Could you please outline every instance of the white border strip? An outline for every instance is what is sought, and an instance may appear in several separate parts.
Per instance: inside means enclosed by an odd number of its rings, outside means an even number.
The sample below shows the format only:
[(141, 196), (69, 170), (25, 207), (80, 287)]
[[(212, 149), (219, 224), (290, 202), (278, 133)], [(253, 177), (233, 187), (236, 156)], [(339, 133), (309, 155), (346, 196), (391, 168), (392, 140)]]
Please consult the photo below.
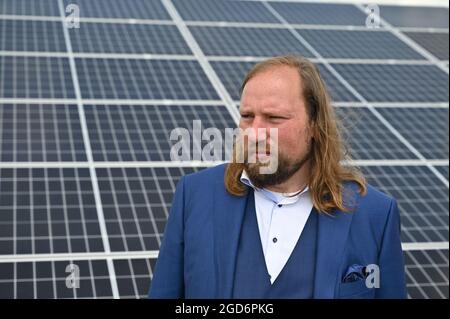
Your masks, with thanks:
[[(449, 103), (435, 103), (437, 102), (429, 103), (424, 103), (418, 102), (420, 103), (410, 102), (371, 102), (371, 105), (375, 108), (396, 108), (400, 109), (404, 108), (408, 109), (412, 108), (423, 109), (449, 109)], [(354, 107), (356, 108), (363, 107), (367, 106), (362, 102), (332, 102), (333, 106), (341, 108), (350, 108)]]
[[(224, 102), (221, 100), (175, 100), (169, 99), (157, 100), (135, 99), (82, 99), (83, 105), (165, 105), (169, 106), (172, 105), (176, 106), (179, 105), (208, 106), (224, 106)], [(447, 109), (449, 108), (449, 103), (431, 102), (371, 102), (371, 105), (376, 108), (424, 108), (428, 109), (432, 108)], [(58, 105), (77, 104), (77, 99), (59, 99), (19, 98), (0, 98), (0, 104), (45, 104)], [(341, 108), (349, 108), (353, 107), (357, 108), (362, 107), (367, 107), (365, 103), (353, 101), (351, 102), (346, 102), (332, 101), (333, 106)], [(241, 101), (234, 101), (237, 107)]]
[(396, 27), (396, 29), (402, 32), (408, 32), (427, 33), (444, 33), (448, 34), (449, 33), (449, 29), (441, 28), (432, 28), (410, 27)]
[[(83, 260), (108, 260), (145, 259), (157, 259), (159, 254), (159, 250), (154, 250), (150, 251), (115, 252), (75, 253), (42, 254), (6, 255), (0, 255), (0, 263), (36, 262), (47, 261), (66, 261), (70, 260), (74, 261)], [(418, 243), (402, 243), (402, 247), (403, 251), (444, 250), (449, 250), (449, 242), (420, 242)]]
[(430, 165), (437, 166), (449, 166), (449, 159), (433, 160), (428, 160), (424, 161), (419, 159), (414, 159), (410, 160), (408, 159), (406, 160), (353, 160), (348, 162), (343, 160), (342, 165), (357, 166), (426, 166)]
[(444, 249), (448, 250), (449, 248), (449, 242), (421, 242), (419, 243), (402, 243), (402, 249), (405, 251), (428, 250), (437, 250)]
[[(71, 44), (69, 32), (65, 25), (65, 21), (63, 18), (61, 22), (64, 34), (66, 46), (69, 53), (69, 63), (73, 82), (75, 90), (75, 95), (77, 100), (77, 104), (82, 132), (91, 178), (96, 207), (99, 223), (100, 230), (102, 235), (102, 240), (105, 252), (109, 254), (110, 250), (109, 240), (101, 200), (97, 177), (93, 159), (92, 151), (89, 136), (84, 110), (76, 67)], [(107, 264), (110, 277), (110, 281), (114, 299), (119, 299), (120, 295), (119, 295), (114, 266), (111, 259), (107, 259)], [(59, 0), (58, 4), (61, 16), (65, 18), (65, 14), (63, 0)]]
[[(122, 162), (96, 162), (92, 163), (88, 162), (0, 162), (0, 168), (56, 168), (89, 168), (92, 166), (96, 168), (127, 168), (132, 167), (136, 168), (140, 167), (149, 168), (153, 168), (188, 167), (211, 167), (227, 163), (227, 161), (126, 161)], [(406, 159), (402, 160), (359, 160), (343, 161), (342, 164), (349, 166), (404, 166), (449, 166), (449, 159), (444, 159), (428, 160), (425, 162), (419, 159)]]
[[(197, 61), (196, 57), (192, 55), (159, 54), (137, 53), (104, 53), (96, 52), (92, 53), (88, 52), (79, 52), (75, 53), (61, 52), (26, 51), (0, 51), (0, 56), (29, 57), (65, 58), (70, 58), (72, 55), (74, 58), (95, 59), (105, 59), (150, 60), (169, 60), (192, 61)], [(437, 64), (445, 66), (448, 62), (447, 60), (432, 61), (424, 59), (423, 60), (405, 59), (362, 59), (340, 58), (324, 58), (328, 63), (339, 64), (378, 64), (401, 65), (435, 65)], [(206, 61), (217, 61), (224, 62), (228, 61), (235, 62), (256, 62), (265, 60), (271, 57), (267, 56), (205, 56)], [(323, 60), (315, 58), (309, 58), (310, 61), (314, 63), (319, 63)]]
[[(220, 100), (175, 100), (169, 99), (157, 100), (135, 99), (82, 99), (83, 104), (96, 105), (165, 105), (169, 106), (174, 105), (174, 106), (181, 105), (204, 106), (224, 106), (224, 102)], [(78, 104), (76, 99), (31, 99), (23, 98), (0, 98), (0, 104)]]
[[(242, 22), (220, 21), (221, 22), (213, 21), (191, 21), (186, 21), (186, 25), (190, 27), (200, 26), (203, 27), (217, 27), (240, 28), (255, 28), (278, 29), (287, 29), (285, 25), (277, 23), (255, 22)], [(336, 31), (368, 31), (368, 28), (366, 26), (344, 25), (336, 25), (314, 24), (296, 24), (292, 23), (291, 26), (297, 29), (323, 30)], [(387, 30), (383, 28), (376, 29), (371, 29), (370, 32), (386, 32)], [(428, 30), (429, 32), (430, 28), (423, 28), (423, 30)]]
[[(340, 58), (322, 58), (329, 63), (336, 64), (378, 64), (401, 65), (436, 65), (436, 63), (425, 59), (421, 60), (407, 59), (362, 59)], [(207, 61), (224, 62), (256, 62), (263, 61), (272, 57), (268, 56), (207, 56)], [(322, 59), (313, 58), (308, 58), (311, 62), (316, 63), (321, 63)], [(439, 61), (440, 64), (444, 64), (448, 63), (448, 61)]]
[[(407, 6), (419, 6), (442, 7), (449, 7), (448, 1), (444, 0), (383, 0), (375, 0), (376, 4), (381, 5)], [(318, 3), (327, 4), (325, 3), (332, 4), (364, 4), (369, 2), (366, 0), (269, 0), (272, 2), (280, 2), (303, 3)], [(239, 1), (262, 2), (266, 0), (241, 0)], [(231, 1), (236, 1), (234, 0), (228, 0)]]
[[(90, 17), (80, 17), (80, 23), (104, 23), (127, 24), (138, 24), (161, 25), (174, 25), (174, 22), (170, 20), (148, 19), (134, 19), (112, 18)], [(0, 14), (0, 20), (8, 20), (31, 21), (49, 21), (47, 22), (56, 21), (64, 21), (65, 17), (57, 16), (40, 16), (26, 15)]]
[(66, 52), (61, 52), (27, 51), (0, 51), (0, 56), (9, 56), (32, 57), (50, 57), (69, 58), (73, 56), (74, 58), (97, 59), (95, 58), (106, 59), (131, 59), (154, 60), (156, 59), (161, 60), (188, 60), (186, 61), (197, 60), (193, 55), (160, 54), (140, 53), (121, 53), (81, 52), (72, 53)]
[[(287, 29), (284, 25), (275, 23), (253, 22), (210, 21), (195, 21), (191, 20), (185, 22), (187, 26), (220, 27), (256, 28), (281, 29)], [(98, 18), (86, 18), (80, 17), (80, 23), (129, 24), (158, 25), (176, 25), (172, 20), (155, 20), (133, 19)], [(363, 26), (345, 25), (333, 25), (301, 24), (291, 24), (294, 28), (299, 29), (324, 30), (336, 31), (340, 30), (345, 31), (367, 31), (367, 27)], [(32, 21), (55, 22), (61, 21), (61, 17), (43, 16), (9, 15), (0, 15), (0, 20)], [(409, 27), (397, 27), (399, 31), (414, 32), (445, 33), (449, 33), (449, 30), (445, 28)], [(378, 29), (371, 29), (371, 32), (384, 31), (388, 31), (383, 26)]]
[(108, 260), (133, 259), (138, 259), (142, 258), (147, 259), (157, 259), (159, 252), (157, 249), (153, 251), (147, 251), (125, 252), (113, 252), (107, 253), (103, 252), (93, 253), (73, 253), (43, 254), (35, 254), (13, 255), (0, 255), (0, 263), (32, 262), (47, 261), (63, 261), (70, 260), (74, 261), (83, 260)]

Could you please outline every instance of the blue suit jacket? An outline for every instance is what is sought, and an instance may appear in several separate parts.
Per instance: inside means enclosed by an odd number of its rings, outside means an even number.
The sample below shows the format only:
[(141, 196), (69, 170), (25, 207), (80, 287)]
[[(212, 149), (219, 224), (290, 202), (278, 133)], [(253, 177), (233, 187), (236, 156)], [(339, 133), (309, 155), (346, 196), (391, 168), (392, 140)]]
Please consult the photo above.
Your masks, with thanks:
[[(184, 176), (178, 183), (151, 285), (149, 294), (150, 298), (231, 298), (239, 236), (245, 208), (246, 196), (234, 196), (227, 193), (224, 184), (225, 164)], [(368, 185), (368, 193), (364, 197), (357, 194), (355, 202), (356, 210), (350, 214), (336, 211), (331, 215), (319, 214), (317, 251), (314, 290), (314, 298), (406, 298), (406, 291), (403, 255), (400, 238), (400, 220), (396, 201)], [(363, 266), (370, 264), (377, 264), (380, 270), (380, 288), (367, 288), (364, 279), (344, 284), (343, 279), (349, 267), (356, 264)], [(345, 187), (356, 190), (355, 184), (346, 184)]]

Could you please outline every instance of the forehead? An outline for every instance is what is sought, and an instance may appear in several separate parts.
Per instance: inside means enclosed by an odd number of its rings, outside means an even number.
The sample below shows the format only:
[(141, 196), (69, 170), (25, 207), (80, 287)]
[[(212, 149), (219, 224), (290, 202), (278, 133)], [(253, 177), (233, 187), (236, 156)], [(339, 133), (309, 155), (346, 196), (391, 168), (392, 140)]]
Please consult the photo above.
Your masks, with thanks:
[(302, 87), (301, 78), (297, 69), (290, 66), (275, 66), (259, 72), (249, 79), (242, 92), (241, 101), (241, 107), (253, 107), (274, 106), (287, 107), (296, 104), (302, 100), (302, 96), (301, 87)]

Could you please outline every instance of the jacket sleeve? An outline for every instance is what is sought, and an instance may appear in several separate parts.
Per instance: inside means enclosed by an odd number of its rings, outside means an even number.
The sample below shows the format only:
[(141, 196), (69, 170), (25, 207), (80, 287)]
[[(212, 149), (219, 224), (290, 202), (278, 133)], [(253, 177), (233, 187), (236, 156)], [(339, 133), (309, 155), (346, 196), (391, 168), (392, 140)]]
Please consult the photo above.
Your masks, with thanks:
[(376, 289), (376, 298), (380, 298), (401, 299), (406, 298), (407, 294), (406, 289), (404, 259), (401, 243), (400, 217), (396, 200), (392, 200), (386, 223), (384, 229), (382, 242), (378, 260), (379, 260), (380, 278), (380, 285), (378, 289)]
[(184, 176), (178, 183), (176, 189), (172, 205), (165, 230), (156, 265), (154, 271), (149, 293), (149, 298), (184, 298), (184, 209)]

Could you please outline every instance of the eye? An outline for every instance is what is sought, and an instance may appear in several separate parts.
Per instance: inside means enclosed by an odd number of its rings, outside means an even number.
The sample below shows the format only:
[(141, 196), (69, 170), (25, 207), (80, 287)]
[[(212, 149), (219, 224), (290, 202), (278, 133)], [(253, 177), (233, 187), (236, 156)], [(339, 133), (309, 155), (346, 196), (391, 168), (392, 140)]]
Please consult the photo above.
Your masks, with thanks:
[(284, 119), (284, 117), (278, 116), (270, 116), (269, 119), (272, 120), (280, 120)]
[(241, 118), (245, 119), (249, 119), (253, 117), (251, 114), (241, 114)]

